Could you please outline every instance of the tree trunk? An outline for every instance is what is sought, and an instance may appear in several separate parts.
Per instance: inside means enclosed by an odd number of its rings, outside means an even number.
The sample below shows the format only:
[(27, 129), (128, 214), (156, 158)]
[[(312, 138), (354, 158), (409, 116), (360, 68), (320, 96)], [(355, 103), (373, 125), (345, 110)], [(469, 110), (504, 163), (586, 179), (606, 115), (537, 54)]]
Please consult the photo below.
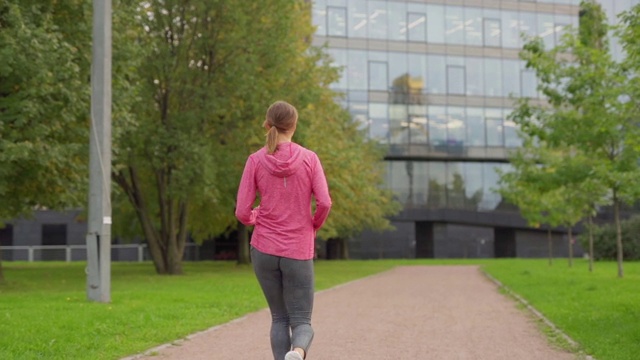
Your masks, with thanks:
[(0, 283), (4, 282), (3, 267), (1, 259), (1, 253), (0, 255)]
[(622, 241), (621, 226), (619, 214), (619, 201), (617, 197), (616, 191), (614, 189), (614, 215), (616, 227), (616, 233), (617, 255), (618, 277), (622, 278), (624, 274), (623, 267), (623, 252)]
[(125, 192), (134, 208), (144, 234), (155, 269), (158, 274), (178, 275), (183, 273), (182, 261), (187, 238), (188, 206), (187, 201), (183, 200), (174, 201), (167, 192), (167, 176), (160, 171), (155, 174), (158, 187), (158, 202), (160, 209), (160, 229), (155, 228), (152, 221), (150, 212), (140, 188), (136, 168), (130, 167), (126, 170), (112, 174), (115, 181)]
[(341, 246), (340, 247), (340, 259), (347, 260), (348, 260), (350, 256), (349, 254), (348, 239), (341, 238), (340, 241)]
[(548, 262), (549, 266), (553, 265), (552, 264), (553, 254), (552, 239), (551, 230), (549, 227), (548, 232), (548, 257), (549, 255)]
[(593, 243), (593, 226), (592, 216), (588, 216), (589, 236), (589, 271), (593, 273), (593, 260), (594, 256)]
[(569, 253), (569, 259), (568, 261), (569, 267), (572, 267), (573, 263), (573, 240), (572, 227), (570, 227), (569, 226), (568, 231)]
[(238, 255), (237, 263), (243, 265), (250, 264), (250, 253), (249, 248), (248, 229), (245, 225), (238, 221), (238, 245), (237, 249)]

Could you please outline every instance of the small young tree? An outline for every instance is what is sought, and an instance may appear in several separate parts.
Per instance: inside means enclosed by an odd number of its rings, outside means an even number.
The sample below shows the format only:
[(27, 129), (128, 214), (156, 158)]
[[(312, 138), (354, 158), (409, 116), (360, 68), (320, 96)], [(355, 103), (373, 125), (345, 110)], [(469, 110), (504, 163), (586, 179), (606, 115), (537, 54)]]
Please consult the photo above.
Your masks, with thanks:
[[(579, 31), (568, 31), (558, 47), (546, 51), (538, 38), (526, 44), (520, 56), (527, 61), (527, 66), (535, 70), (539, 80), (539, 88), (549, 104), (542, 106), (531, 106), (531, 113), (536, 113), (535, 121), (522, 117), (520, 124), (522, 129), (536, 137), (548, 148), (563, 152), (569, 158), (576, 156), (589, 160), (583, 164), (588, 172), (588, 178), (604, 190), (598, 193), (607, 193), (613, 205), (615, 219), (618, 229), (620, 222), (619, 208), (622, 202), (630, 202), (637, 198), (636, 180), (640, 174), (637, 160), (640, 155), (637, 139), (639, 130), (628, 102), (623, 101), (629, 92), (629, 71), (612, 59), (607, 43), (608, 26), (603, 11), (597, 3), (585, 0), (582, 4), (583, 17)], [(623, 277), (622, 254), (622, 238), (618, 230), (618, 276)], [(590, 203), (601, 203), (608, 200), (596, 196)]]

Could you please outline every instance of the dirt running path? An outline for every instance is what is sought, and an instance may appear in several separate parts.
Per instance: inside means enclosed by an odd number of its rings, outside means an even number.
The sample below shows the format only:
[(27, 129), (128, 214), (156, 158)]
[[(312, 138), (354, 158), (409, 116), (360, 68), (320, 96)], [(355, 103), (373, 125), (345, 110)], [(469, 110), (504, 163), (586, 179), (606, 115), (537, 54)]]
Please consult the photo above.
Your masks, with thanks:
[[(552, 348), (531, 317), (517, 308), (516, 303), (498, 292), (497, 286), (483, 276), (475, 266), (413, 266), (399, 268), (340, 286), (317, 294), (312, 322), (316, 335), (307, 359), (312, 360), (396, 360), (400, 359), (477, 360), (540, 360), (563, 360), (576, 359), (574, 355)], [(266, 309), (195, 335), (177, 345), (164, 346), (154, 350), (151, 356), (136, 356), (132, 358), (166, 360), (231, 359), (270, 360), (269, 330), (270, 316)]]

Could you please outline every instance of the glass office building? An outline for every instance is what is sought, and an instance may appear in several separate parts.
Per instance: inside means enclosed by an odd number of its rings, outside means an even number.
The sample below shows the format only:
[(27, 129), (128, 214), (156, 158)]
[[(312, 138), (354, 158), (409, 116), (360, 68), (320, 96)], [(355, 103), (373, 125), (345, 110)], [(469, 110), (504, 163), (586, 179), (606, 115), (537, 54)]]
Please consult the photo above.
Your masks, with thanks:
[[(392, 221), (397, 230), (382, 234), (366, 233), (350, 241), (350, 254), (355, 258), (402, 257), (529, 257), (548, 256), (546, 230), (533, 229), (494, 191), (498, 182), (497, 168), (508, 170), (507, 153), (521, 145), (515, 124), (507, 119), (514, 102), (513, 97), (527, 97), (540, 102), (535, 73), (527, 69), (519, 56), (524, 36), (540, 36), (548, 49), (557, 43), (568, 25), (578, 26), (580, 0), (418, 0), (414, 1), (348, 0), (314, 0), (313, 5), (313, 21), (317, 29), (313, 45), (326, 44), (336, 66), (343, 68), (341, 79), (332, 85), (334, 89), (344, 94), (343, 103), (370, 138), (388, 146), (386, 184), (404, 208)], [(635, 1), (602, 1), (610, 16), (630, 7)], [(561, 232), (553, 233), (555, 255), (567, 254), (567, 236)]]

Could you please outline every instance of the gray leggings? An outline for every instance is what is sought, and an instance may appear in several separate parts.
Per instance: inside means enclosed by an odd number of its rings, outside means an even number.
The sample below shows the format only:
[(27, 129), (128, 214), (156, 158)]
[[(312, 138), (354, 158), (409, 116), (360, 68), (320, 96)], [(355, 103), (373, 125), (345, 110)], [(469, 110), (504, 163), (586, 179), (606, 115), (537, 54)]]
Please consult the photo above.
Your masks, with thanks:
[(306, 354), (314, 335), (310, 322), (312, 313), (314, 294), (314, 279), (313, 260), (302, 261), (265, 254), (252, 247), (251, 256), (255, 273), (269, 306), (272, 318), (270, 335), (272, 351), (275, 360), (283, 360), (287, 352), (294, 348), (302, 348)]

